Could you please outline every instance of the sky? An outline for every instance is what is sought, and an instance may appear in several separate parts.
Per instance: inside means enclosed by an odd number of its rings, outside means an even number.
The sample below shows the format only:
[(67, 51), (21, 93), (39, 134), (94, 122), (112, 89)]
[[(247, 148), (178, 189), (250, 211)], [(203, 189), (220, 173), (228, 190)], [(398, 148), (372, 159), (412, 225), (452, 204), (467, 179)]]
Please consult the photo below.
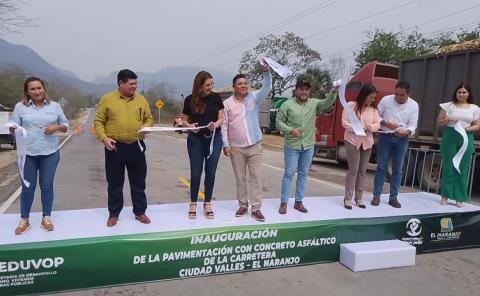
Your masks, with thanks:
[(358, 50), (363, 42), (369, 40), (366, 33), (377, 28), (395, 32), (403, 30), (407, 33), (414, 28), (426, 34), (436, 34), (456, 28), (480, 23), (480, 1), (468, 0), (445, 1), (439, 0), (290, 0), (209, 0), (205, 1), (185, 0), (95, 0), (23, 0), (24, 4), (20, 4), (20, 13), (33, 20), (33, 26), (21, 29), (21, 33), (9, 33), (1, 37), (12, 43), (27, 45), (53, 65), (71, 71), (84, 80), (90, 81), (99, 75), (105, 76), (118, 69), (127, 68), (141, 72), (155, 72), (166, 66), (187, 66), (194, 65), (236, 73), (243, 53), (257, 45), (259, 36), (270, 34), (280, 35), (288, 31), (305, 38), (306, 43), (321, 54), (323, 66), (328, 67), (331, 57), (342, 57), (347, 64), (353, 64), (352, 51)]

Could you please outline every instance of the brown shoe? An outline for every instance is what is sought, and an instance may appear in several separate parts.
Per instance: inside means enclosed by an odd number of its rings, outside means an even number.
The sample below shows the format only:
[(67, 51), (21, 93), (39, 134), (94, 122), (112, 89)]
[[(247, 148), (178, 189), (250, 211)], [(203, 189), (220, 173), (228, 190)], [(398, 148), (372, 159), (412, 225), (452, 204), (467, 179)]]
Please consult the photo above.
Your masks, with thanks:
[(388, 204), (393, 207), (396, 208), (401, 208), (401, 204), (399, 203), (397, 199), (393, 199), (389, 201)]
[(308, 211), (304, 206), (302, 202), (300, 201), (296, 201), (294, 205), (294, 209), (295, 209), (303, 213), (307, 213)]
[(256, 220), (260, 222), (264, 222), (265, 221), (265, 217), (264, 216), (261, 212), (260, 210), (254, 210), (256, 211), (252, 211), (251, 216)]
[(287, 203), (283, 202), (281, 202), (279, 209), (279, 213), (282, 214), (286, 214), (287, 212)]
[[(241, 217), (245, 215), (248, 211), (249, 210), (245, 207), (238, 207), (240, 208), (236, 211), (235, 216), (236, 217)], [(252, 214), (253, 216), (253, 213)]]
[(46, 231), (52, 231), (54, 230), (54, 226), (51, 221), (49, 216), (44, 216), (42, 219), (41, 224), (41, 228), (42, 228)]
[(378, 206), (380, 203), (380, 197), (376, 197), (374, 196), (371, 202), (371, 205), (374, 206)]
[(112, 227), (116, 225), (118, 221), (118, 217), (109, 217), (109, 219), (107, 221), (107, 227)]
[(16, 227), (15, 231), (15, 235), (20, 235), (26, 232), (31, 228), (30, 225), (29, 220), (26, 218), (21, 218), (19, 225)]
[(135, 219), (144, 224), (150, 224), (151, 222), (151, 221), (148, 216), (147, 216), (144, 214), (136, 216), (135, 215)]

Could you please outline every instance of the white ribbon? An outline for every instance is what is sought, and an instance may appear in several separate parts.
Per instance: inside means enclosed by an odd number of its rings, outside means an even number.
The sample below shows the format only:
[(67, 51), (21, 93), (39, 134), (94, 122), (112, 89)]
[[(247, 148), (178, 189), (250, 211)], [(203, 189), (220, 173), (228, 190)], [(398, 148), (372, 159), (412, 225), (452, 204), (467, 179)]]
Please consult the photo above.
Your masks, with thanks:
[(460, 173), (460, 163), (467, 149), (468, 145), (468, 137), (464, 127), (463, 127), (459, 121), (457, 121), (454, 127), (455, 131), (456, 131), (462, 136), (463, 140), (462, 146), (460, 148), (453, 158), (452, 161), (455, 169)]
[(24, 178), (24, 168), (26, 157), (27, 156), (26, 151), (27, 131), (22, 127), (13, 122), (8, 122), (3, 125), (3, 129), (4, 128), (8, 129), (12, 127), (15, 128), (16, 152), (17, 159), (17, 163), (19, 174), (24, 185), (28, 188), (31, 184), (26, 180)]
[(270, 58), (267, 57), (262, 59), (261, 62), (262, 66), (264, 64), (263, 61), (264, 61), (277, 73), (283, 78), (285, 78), (291, 75), (292, 75), (293, 72), (288, 68), (278, 63)]
[(342, 80), (338, 80), (333, 82), (334, 87), (339, 85), (339, 96), (340, 102), (343, 107), (350, 122), (352, 126), (352, 128), (355, 134), (359, 136), (366, 136), (366, 134), (359, 119), (358, 118), (346, 101), (345, 96), (345, 89), (346, 87), (345, 82), (344, 84)]
[[(191, 128), (185, 127), (180, 128), (176, 127), (144, 127), (138, 131), (141, 132), (161, 132), (182, 131), (195, 130), (200, 129), (207, 128), (207, 126), (201, 126), (199, 127), (189, 127)], [(213, 151), (213, 141), (215, 137), (216, 129), (217, 128), (213, 129), (213, 133), (210, 141), (209, 154), (206, 159), (209, 159)], [(140, 148), (141, 146), (141, 150), (143, 153), (143, 148), (140, 144), (140, 142), (139, 141)]]

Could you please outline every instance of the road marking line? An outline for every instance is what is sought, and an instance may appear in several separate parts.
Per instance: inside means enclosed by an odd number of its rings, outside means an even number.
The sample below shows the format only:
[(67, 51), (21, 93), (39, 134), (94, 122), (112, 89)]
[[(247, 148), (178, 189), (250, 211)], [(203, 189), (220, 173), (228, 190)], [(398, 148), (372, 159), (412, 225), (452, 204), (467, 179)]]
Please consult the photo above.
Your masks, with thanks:
[[(179, 179), (183, 185), (190, 189), (190, 182), (186, 179), (182, 177), (180, 178)], [(198, 196), (201, 200), (205, 200), (205, 196), (204, 192), (200, 191), (199, 190)]]
[(11, 205), (21, 193), (22, 186), (20, 186), (3, 204), (0, 208), (0, 214), (3, 214)]
[[(345, 188), (344, 185), (341, 185), (333, 182), (322, 180), (315, 178), (311, 177), (307, 177), (307, 181), (308, 180), (325, 185), (327, 185), (332, 187), (336, 189), (343, 189)], [(284, 172), (284, 169), (282, 168), (267, 164), (263, 163), (263, 166), (276, 170), (282, 172)]]
[[(2, 205), (0, 208), (0, 214), (4, 214), (6, 211), (20, 195), (21, 194), (22, 186), (20, 186)], [(67, 141), (71, 138), (73, 134), (71, 134), (65, 138), (59, 146), (59, 149), (61, 149)]]
[(71, 135), (70, 133), (64, 141), (61, 141), (63, 142), (59, 145), (59, 149), (61, 149), (64, 145), (73, 135), (73, 133), (71, 133)]
[(0, 182), (0, 187), (6, 186), (6, 185), (10, 184), (11, 181), (16, 180), (16, 178), (20, 175), (17, 173), (9, 177), (1, 183)]
[(262, 143), (262, 145), (269, 146), (276, 148), (282, 149), (283, 151), (284, 147), (285, 146), (282, 146), (274, 144), (266, 143)]

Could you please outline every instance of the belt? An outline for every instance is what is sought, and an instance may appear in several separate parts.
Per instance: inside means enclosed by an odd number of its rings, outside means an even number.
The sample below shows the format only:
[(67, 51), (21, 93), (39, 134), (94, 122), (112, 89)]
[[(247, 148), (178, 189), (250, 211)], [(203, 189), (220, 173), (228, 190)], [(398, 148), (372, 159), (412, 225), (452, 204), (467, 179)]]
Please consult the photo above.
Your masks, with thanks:
[(399, 137), (400, 136), (396, 133), (382, 133), (382, 135), (395, 137)]
[(127, 144), (129, 145), (134, 143), (138, 141), (135, 140), (131, 141), (124, 141), (114, 140), (118, 143), (123, 144)]

